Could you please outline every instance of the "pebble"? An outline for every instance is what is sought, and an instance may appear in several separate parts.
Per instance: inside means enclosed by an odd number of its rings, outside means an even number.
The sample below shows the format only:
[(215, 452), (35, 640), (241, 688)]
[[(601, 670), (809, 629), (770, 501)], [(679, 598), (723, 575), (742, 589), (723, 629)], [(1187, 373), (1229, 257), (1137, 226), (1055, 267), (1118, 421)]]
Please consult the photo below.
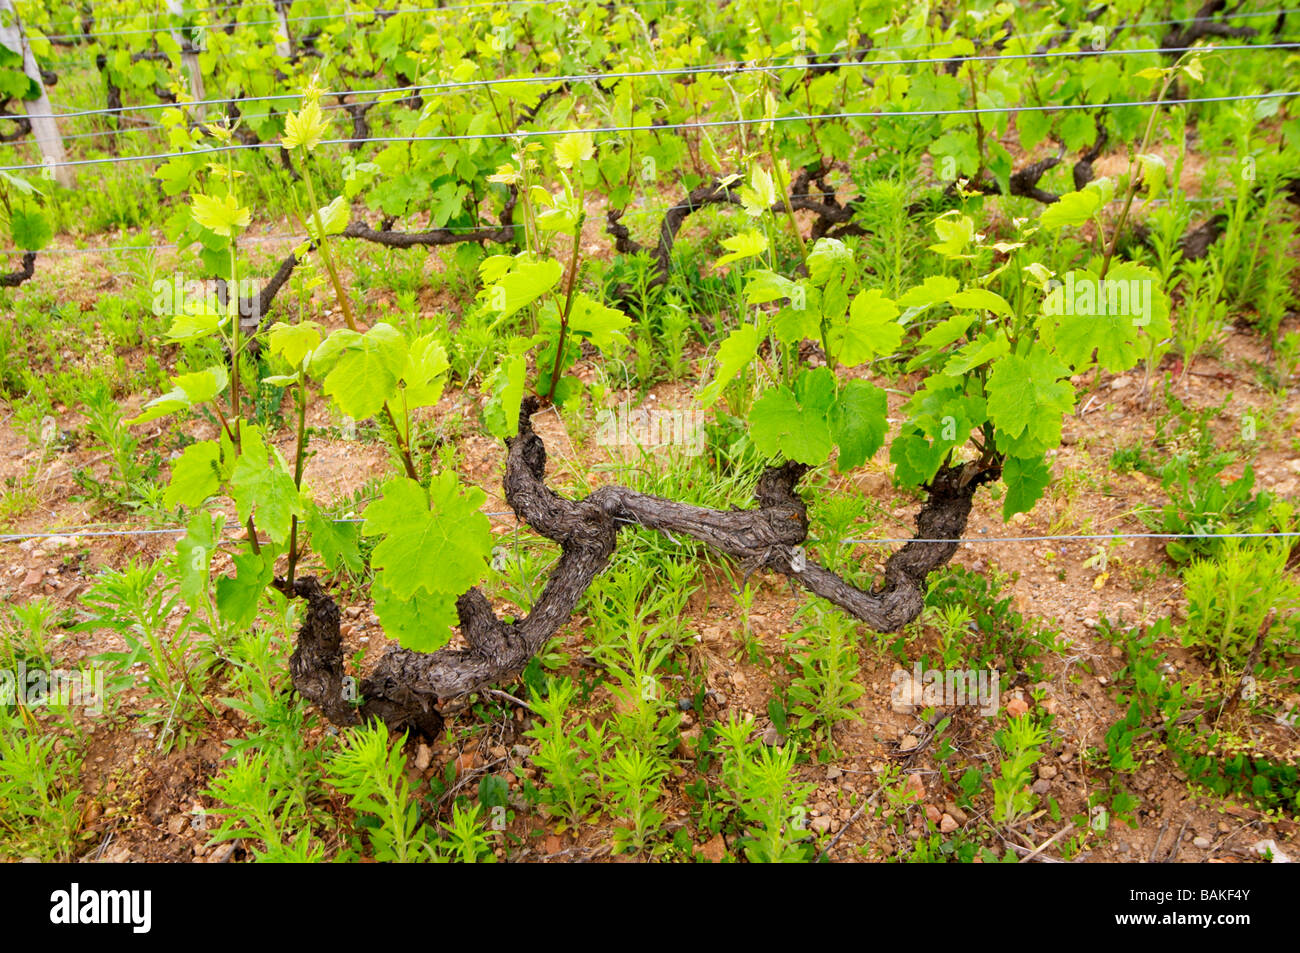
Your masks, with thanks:
[(1049, 764), (1041, 764), (1038, 769), (1038, 777), (1041, 779), (1050, 780), (1056, 777), (1058, 773), (1058, 769), (1054, 766)]
[(1040, 779), (1035, 781), (1031, 787), (1031, 791), (1036, 794), (1043, 795), (1047, 794), (1050, 790), (1051, 786), (1050, 780)]
[(678, 699), (677, 704), (678, 709), (683, 712), (689, 711), (692, 707), (692, 699), (683, 697)]
[(925, 813), (928, 820), (936, 824), (940, 823), (942, 814), (935, 805), (927, 805), (925, 809)]
[(1193, 845), (1198, 848), (1203, 849), (1209, 848), (1213, 842), (1208, 837), (1202, 836), (1198, 836), (1193, 839)]
[(843, 772), (841, 768), (835, 765), (827, 766), (826, 773), (826, 779), (829, 781), (833, 781), (838, 779), (842, 776)]
[(430, 767), (432, 759), (432, 751), (430, 747), (424, 743), (420, 743), (417, 748), (416, 757), (414, 762), (416, 769), (422, 773)]
[(1022, 698), (1018, 697), (1014, 697), (1006, 704), (1006, 710), (1009, 717), (1018, 717), (1027, 713), (1029, 709), (1028, 703)]
[(813, 831), (820, 834), (825, 834), (830, 832), (835, 822), (830, 816), (819, 816), (811, 820), (810, 826)]
[(774, 725), (769, 725), (765, 731), (762, 739), (764, 744), (770, 747), (779, 747), (785, 744), (785, 738), (778, 731)]
[(954, 818), (959, 824), (963, 824), (967, 823), (968, 817), (966, 814), (955, 802), (948, 801), (943, 804), (944, 812)]
[(950, 834), (958, 828), (959, 824), (953, 816), (947, 813), (941, 815), (939, 823), (940, 832), (944, 834)]
[(899, 749), (902, 751), (909, 751), (914, 749), (919, 745), (920, 741), (915, 735), (907, 734), (900, 742)]

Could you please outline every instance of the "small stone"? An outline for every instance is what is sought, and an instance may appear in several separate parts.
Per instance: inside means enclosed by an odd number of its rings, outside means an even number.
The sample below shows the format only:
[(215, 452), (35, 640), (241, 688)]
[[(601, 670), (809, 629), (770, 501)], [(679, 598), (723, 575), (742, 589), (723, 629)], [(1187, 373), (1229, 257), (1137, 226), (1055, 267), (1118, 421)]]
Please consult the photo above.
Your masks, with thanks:
[(1012, 698), (1006, 705), (1006, 710), (1009, 717), (1018, 717), (1027, 713), (1029, 709), (1027, 702), (1022, 698), (1017, 696)]
[(349, 606), (344, 610), (344, 614), (349, 618), (354, 620), (360, 617), (363, 611), (361, 607), (357, 606)]
[(714, 835), (711, 839), (701, 846), (699, 850), (703, 858), (711, 863), (721, 863), (727, 855), (727, 848), (723, 835), (719, 833)]
[(948, 801), (944, 803), (944, 811), (955, 819), (959, 824), (964, 825), (968, 820), (968, 815), (954, 802)]
[(838, 779), (842, 776), (843, 772), (841, 768), (835, 765), (827, 766), (826, 775), (826, 779), (829, 781), (833, 781)]
[(461, 777), (476, 767), (478, 763), (477, 753), (474, 751), (463, 751), (455, 759), (457, 777)]
[(941, 815), (939, 823), (940, 832), (944, 834), (949, 834), (958, 829), (959, 825), (954, 817), (947, 813)]
[(891, 709), (897, 714), (907, 714), (923, 703), (924, 687), (921, 683), (914, 681), (911, 675), (900, 670), (895, 672), (891, 684)]
[(919, 745), (920, 741), (915, 735), (908, 734), (900, 741), (899, 748), (900, 751), (909, 751), (914, 749)]
[(1280, 849), (1275, 840), (1269, 839), (1259, 841), (1252, 845), (1250, 850), (1262, 857), (1269, 859), (1271, 863), (1292, 863), (1291, 858)]
[(352, 623), (345, 623), (340, 626), (339, 630), (341, 638), (347, 638), (351, 636), (355, 627)]
[(681, 731), (676, 751), (678, 757), (686, 759), (695, 758), (696, 750), (701, 733), (699, 727), (692, 727)]
[(933, 805), (926, 805), (925, 812), (927, 819), (933, 823), (938, 824), (941, 820), (942, 815), (938, 808)]
[(1198, 836), (1193, 839), (1193, 845), (1198, 848), (1202, 849), (1206, 849), (1211, 846), (1212, 842), (1209, 837), (1202, 836)]
[(1031, 791), (1036, 794), (1043, 795), (1047, 794), (1051, 787), (1051, 783), (1049, 780), (1042, 779), (1035, 781), (1031, 787)]
[(1049, 764), (1041, 764), (1038, 769), (1038, 777), (1041, 779), (1050, 780), (1056, 777), (1058, 773), (1058, 769), (1054, 766)]
[(432, 759), (432, 751), (430, 747), (424, 743), (420, 743), (417, 748), (415, 760), (414, 764), (417, 770), (422, 773), (430, 767)]
[(774, 725), (769, 725), (765, 731), (762, 739), (763, 743), (769, 747), (781, 747), (785, 742), (785, 738), (778, 731)]
[(693, 705), (691, 698), (678, 698), (677, 705), (678, 709), (683, 712), (690, 711)]
[(810, 826), (813, 831), (819, 834), (825, 834), (831, 831), (834, 820), (828, 816), (819, 816), (811, 820)]
[(918, 801), (924, 798), (925, 792), (924, 782), (922, 778), (919, 774), (913, 773), (907, 776), (905, 783), (905, 789)]

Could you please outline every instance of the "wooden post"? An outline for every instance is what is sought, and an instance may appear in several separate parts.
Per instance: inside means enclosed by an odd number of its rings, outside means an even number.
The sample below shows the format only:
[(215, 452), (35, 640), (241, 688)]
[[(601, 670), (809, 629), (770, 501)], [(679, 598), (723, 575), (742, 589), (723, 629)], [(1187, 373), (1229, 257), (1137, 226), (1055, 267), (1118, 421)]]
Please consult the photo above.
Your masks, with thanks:
[(72, 168), (66, 164), (68, 160), (56, 119), (53, 118), (53, 108), (45, 91), (39, 68), (26, 38), (12, 0), (0, 0), (0, 42), (14, 52), (21, 52), (24, 72), (40, 92), (35, 100), (24, 100), (23, 105), (28, 114), (33, 134), (42, 155), (42, 176), (68, 188), (76, 186)]
[[(181, 49), (181, 60), (183, 70), (188, 76), (191, 98), (196, 104), (205, 101), (205, 87), (199, 64), (198, 46), (202, 44), (193, 42), (179, 29), (172, 29), (171, 35)], [(168, 0), (168, 9), (175, 17), (185, 16), (183, 0)], [(206, 107), (199, 106), (189, 110), (192, 117), (197, 120), (202, 118), (207, 111)], [(201, 38), (205, 28), (200, 27), (187, 30), (196, 39)]]
[(294, 55), (293, 38), (287, 16), (287, 10), (289, 6), (289, 0), (275, 0), (274, 4), (277, 15), (284, 37), (283, 41), (277, 39), (276, 48), (277, 55), (286, 58), (290, 58)]

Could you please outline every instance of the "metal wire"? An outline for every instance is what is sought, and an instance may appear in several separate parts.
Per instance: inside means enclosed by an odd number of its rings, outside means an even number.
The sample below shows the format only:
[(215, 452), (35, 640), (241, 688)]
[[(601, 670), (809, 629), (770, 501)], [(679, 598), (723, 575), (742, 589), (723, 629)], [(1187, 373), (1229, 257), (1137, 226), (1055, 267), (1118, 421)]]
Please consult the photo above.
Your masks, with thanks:
[[(905, 111), (853, 111), (825, 114), (800, 114), (767, 118), (749, 118), (706, 120), (658, 125), (635, 125), (450, 135), (426, 136), (393, 136), (320, 140), (320, 145), (349, 145), (359, 143), (394, 143), (479, 141), (493, 139), (518, 139), (584, 134), (594, 135), (759, 125), (769, 123), (807, 122), (862, 118), (905, 118), (1008, 113), (1119, 109), (1157, 106), (1249, 101), (1300, 96), (1300, 91), (1272, 91), (1267, 93), (1164, 100), (1148, 100), (1093, 104), (1030, 105)], [(51, 167), (71, 167), (164, 159), (281, 147), (279, 142), (226, 145), (197, 150), (79, 160), (57, 163)], [(0, 171), (12, 172), (46, 168), (43, 164), (30, 163), (0, 167)]]
[[(561, 83), (616, 81), (622, 79), (719, 74), (730, 75), (757, 72), (778, 72), (824, 68), (821, 64), (793, 63), (754, 65), (746, 61), (734, 61), (729, 63), (679, 67), (666, 69), (528, 76), (368, 89), (322, 91), (321, 97), (354, 97), (458, 90), (538, 83)], [(1026, 53), (931, 57), (893, 60), (848, 60), (835, 64), (835, 68), (857, 68), (935, 64), (1014, 61), (1019, 60), (1159, 54), (1199, 49), (1208, 53), (1300, 49), (1300, 42), (1285, 41), (1276, 43), (1221, 46), (1085, 50), (1060, 50)], [(219, 99), (206, 99), (183, 103), (154, 103), (108, 109), (84, 110), (48, 114), (0, 115), (0, 119), (45, 118), (62, 119), (101, 115), (120, 115), (133, 112), (177, 108), (190, 108), (237, 103), (290, 100), (301, 99), (302, 93), (284, 93)]]
[[(953, 538), (922, 538), (906, 537), (848, 538), (839, 541), (839, 545), (929, 543), (1004, 543), (1110, 541), (1130, 539), (1189, 540), (1290, 538), (1300, 538), (1300, 532), (1235, 532), (1231, 533), (1126, 533), (1050, 535), (1005, 537), (979, 536)], [(189, 530), (184, 525), (171, 528), (155, 529), (88, 530), (77, 527), (55, 530), (0, 535), (0, 544), (36, 539), (67, 538), (73, 539), (165, 535), (183, 535)], [(355, 524), (364, 522), (364, 518), (334, 518), (330, 522), (336, 524)], [(514, 517), (511, 511), (485, 512), (487, 517)], [(630, 525), (640, 525), (630, 520)]]

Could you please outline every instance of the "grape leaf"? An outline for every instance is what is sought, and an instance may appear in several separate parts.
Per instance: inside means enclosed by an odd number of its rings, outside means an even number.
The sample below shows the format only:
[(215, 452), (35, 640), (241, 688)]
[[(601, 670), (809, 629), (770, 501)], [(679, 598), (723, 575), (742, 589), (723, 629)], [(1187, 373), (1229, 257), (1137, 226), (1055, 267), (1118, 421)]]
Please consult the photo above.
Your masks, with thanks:
[(518, 431), (527, 367), (526, 355), (517, 354), (502, 360), (495, 370), (489, 384), (492, 395), (484, 409), (484, 424), (489, 433), (501, 439), (514, 436)]
[(228, 381), (228, 375), (223, 365), (215, 365), (205, 370), (172, 377), (173, 390), (145, 404), (141, 414), (124, 423), (134, 425), (151, 421), (190, 408), (195, 405), (213, 399), (223, 392)]
[(270, 454), (271, 460), (268, 464), (268, 450), (259, 428), (246, 424), (241, 429), (241, 450), (231, 476), (231, 493), (236, 503), (239, 520), (245, 522), (254, 515), (258, 529), (265, 532), (276, 545), (283, 544), (289, 537), (292, 517), (304, 514), (301, 497), (285, 462), (277, 451)]
[(897, 306), (878, 289), (868, 289), (855, 296), (849, 309), (848, 321), (836, 323), (829, 332), (831, 347), (836, 359), (847, 366), (855, 366), (880, 355), (893, 353), (902, 339), (903, 329), (896, 319), (899, 312)]
[(791, 298), (796, 294), (797, 282), (765, 269), (753, 269), (746, 273), (745, 299), (748, 304), (763, 304), (783, 298)]
[(915, 286), (898, 298), (896, 304), (905, 307), (924, 307), (946, 301), (952, 295), (958, 291), (960, 286), (956, 279), (941, 275), (931, 275), (924, 280), (921, 285)]
[(407, 409), (436, 405), (443, 391), (446, 373), (450, 366), (446, 350), (435, 334), (431, 333), (420, 337), (410, 343), (406, 358), (406, 364), (401, 376), (404, 386), (404, 402)]
[(711, 381), (701, 392), (699, 400), (707, 407), (716, 402), (722, 391), (740, 371), (745, 366), (751, 362), (757, 354), (760, 334), (757, 325), (742, 325), (731, 332), (719, 347), (716, 360), (717, 366)]
[(403, 648), (420, 652), (433, 652), (447, 644), (453, 634), (452, 629), (459, 621), (456, 606), (457, 596), (447, 593), (428, 593), (419, 590), (410, 598), (401, 598), (395, 595), (385, 582), (383, 574), (376, 574), (371, 590), (375, 611), (387, 636), (397, 640)]
[(239, 630), (249, 627), (256, 617), (260, 597), (273, 578), (273, 556), (269, 551), (259, 554), (245, 551), (237, 554), (232, 558), (237, 574), (233, 577), (224, 576), (218, 579), (215, 588), (215, 600), (218, 611), (223, 619)]
[(554, 288), (563, 273), (563, 266), (557, 261), (548, 258), (540, 261), (516, 261), (512, 270), (481, 291), (480, 296), (488, 302), (488, 306), (503, 319), (514, 314)]
[(302, 366), (303, 361), (321, 342), (321, 326), (314, 321), (305, 321), (292, 325), (277, 321), (268, 331), (268, 345), (271, 353), (280, 356), (292, 367), (296, 369)]
[(796, 382), (796, 392), (783, 385), (769, 389), (757, 400), (751, 409), (749, 419), (751, 436), (760, 452), (768, 456), (780, 455), (790, 460), (815, 465), (825, 462), (832, 448), (829, 414), (835, 395), (835, 380), (829, 369), (824, 367), (804, 372)]
[(742, 260), (763, 254), (768, 248), (768, 240), (763, 233), (753, 230), (722, 239), (722, 245), (729, 250), (728, 254), (721, 256), (715, 263), (715, 267), (720, 267), (729, 263)]
[(199, 598), (207, 593), (211, 558), (219, 543), (224, 521), (223, 514), (213, 514), (201, 509), (195, 512), (187, 526), (185, 535), (176, 543), (176, 566), (179, 583), (179, 596), (192, 608), (197, 607)]
[(45, 247), (53, 232), (44, 214), (38, 211), (31, 211), (21, 208), (15, 208), (11, 216), (10, 223), (11, 237), (16, 249), (27, 251), (38, 251)]
[(1022, 457), (1030, 457), (1059, 445), (1061, 435), (1062, 415), (1073, 409), (1073, 389), (1069, 382), (1061, 379), (1069, 373), (1068, 368), (1041, 346), (1035, 346), (1027, 355), (1011, 354), (1001, 358), (993, 364), (987, 383), (989, 417), (998, 429), (998, 448)]
[(842, 241), (833, 238), (823, 237), (818, 239), (808, 255), (807, 264), (810, 278), (814, 285), (823, 286), (836, 275), (851, 271), (855, 265), (852, 253)]
[(882, 446), (888, 429), (887, 415), (888, 411), (886, 395), (881, 388), (866, 381), (855, 379), (847, 382), (841, 389), (831, 410), (829, 418), (832, 437), (839, 450), (836, 469), (842, 472), (860, 466)]
[(569, 318), (569, 328), (576, 334), (589, 340), (596, 348), (607, 353), (626, 342), (625, 330), (631, 323), (630, 319), (620, 311), (611, 308), (579, 291), (574, 297)]
[(379, 323), (366, 333), (343, 341), (348, 341), (324, 380), (324, 392), (331, 397), (343, 413), (359, 421), (378, 413), (394, 394), (399, 376), (407, 364), (407, 347), (403, 335), (389, 324)]
[(1153, 270), (1139, 264), (1124, 262), (1111, 269), (1104, 283), (1088, 272), (1068, 272), (1063, 282), (1048, 294), (1044, 302), (1044, 315), (1037, 324), (1053, 352), (1075, 370), (1091, 364), (1095, 352), (1096, 362), (1109, 371), (1120, 372), (1130, 369), (1146, 356), (1151, 340), (1162, 341), (1172, 333), (1169, 300)]
[(1050, 229), (1082, 225), (1091, 219), (1102, 207), (1102, 194), (1094, 189), (1085, 188), (1081, 191), (1070, 192), (1060, 196), (1057, 202), (1047, 205), (1039, 220), (1040, 227)]
[(311, 533), (313, 549), (320, 555), (326, 566), (332, 573), (344, 568), (355, 574), (361, 573), (365, 566), (359, 548), (359, 524), (352, 522), (337, 522), (328, 518), (315, 504), (307, 506), (306, 530)]
[(1024, 459), (1014, 456), (1008, 456), (1003, 467), (1003, 479), (1007, 489), (1003, 509), (1004, 521), (1017, 513), (1030, 511), (1036, 503), (1051, 480), (1051, 469), (1044, 457), (1040, 456)]
[(433, 479), (428, 494), (417, 482), (403, 477), (391, 479), (382, 486), (383, 497), (366, 508), (362, 535), (383, 537), (372, 553), (372, 565), (384, 575), (385, 583), (396, 598), (409, 599), (418, 591), (460, 596), (483, 577), (493, 544), (488, 517), (479, 510), (487, 495), (476, 487), (462, 489), (454, 472), (444, 470)]
[(1001, 295), (983, 288), (969, 288), (950, 295), (947, 300), (951, 306), (958, 309), (981, 310), (988, 310), (1007, 317), (1011, 317), (1013, 313), (1011, 306)]
[(172, 467), (171, 477), (164, 498), (164, 504), (169, 510), (184, 505), (192, 508), (197, 507), (210, 496), (216, 493), (220, 486), (220, 448), (216, 441), (209, 440), (193, 444), (186, 449)]

